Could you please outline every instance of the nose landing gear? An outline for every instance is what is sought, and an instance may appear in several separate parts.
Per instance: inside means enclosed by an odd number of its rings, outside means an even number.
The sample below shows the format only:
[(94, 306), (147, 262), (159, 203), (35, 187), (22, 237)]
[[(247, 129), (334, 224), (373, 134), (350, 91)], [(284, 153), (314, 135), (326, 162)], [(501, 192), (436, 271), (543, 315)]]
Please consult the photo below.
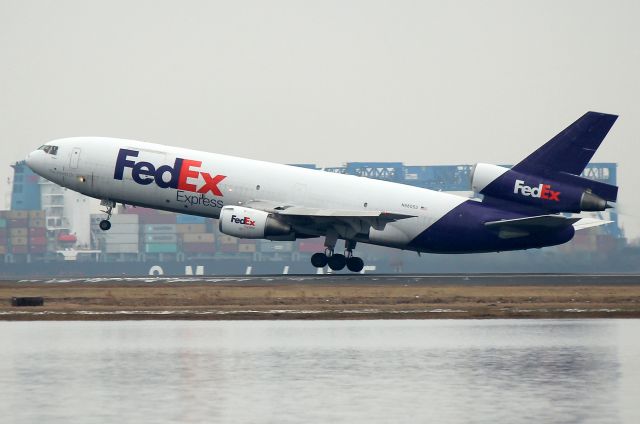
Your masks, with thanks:
[[(351, 272), (360, 272), (364, 267), (364, 263), (361, 258), (353, 256), (353, 250), (356, 245), (355, 241), (346, 240), (344, 254), (334, 254), (335, 241), (332, 246), (330, 245), (327, 246), (324, 253), (319, 252), (312, 255), (311, 262), (314, 267), (321, 268), (328, 265), (331, 270), (336, 271), (342, 270), (346, 266)], [(324, 244), (328, 244), (326, 240)]]
[(107, 218), (104, 220), (100, 221), (99, 225), (100, 229), (104, 231), (108, 231), (111, 227), (112, 225), (110, 221), (109, 221), (112, 215), (112, 211), (116, 204), (115, 202), (108, 200), (103, 200), (100, 204), (106, 208), (103, 212), (107, 214)]

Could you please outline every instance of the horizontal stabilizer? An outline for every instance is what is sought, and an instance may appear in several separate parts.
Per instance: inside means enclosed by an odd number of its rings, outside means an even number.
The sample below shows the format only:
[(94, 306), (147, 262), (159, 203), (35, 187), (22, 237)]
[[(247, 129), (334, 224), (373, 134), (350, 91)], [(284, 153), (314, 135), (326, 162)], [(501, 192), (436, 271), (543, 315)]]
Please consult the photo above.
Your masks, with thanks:
[(588, 228), (590, 228), (607, 224), (612, 222), (614, 221), (606, 220), (601, 220), (593, 218), (581, 218), (580, 220), (574, 223), (573, 224), (575, 230), (580, 230)]
[(553, 230), (557, 230), (572, 225), (582, 218), (568, 218), (561, 215), (542, 215), (530, 217), (505, 220), (486, 222), (485, 227), (497, 233), (499, 237), (505, 239), (521, 237), (525, 237), (535, 233), (543, 232)]

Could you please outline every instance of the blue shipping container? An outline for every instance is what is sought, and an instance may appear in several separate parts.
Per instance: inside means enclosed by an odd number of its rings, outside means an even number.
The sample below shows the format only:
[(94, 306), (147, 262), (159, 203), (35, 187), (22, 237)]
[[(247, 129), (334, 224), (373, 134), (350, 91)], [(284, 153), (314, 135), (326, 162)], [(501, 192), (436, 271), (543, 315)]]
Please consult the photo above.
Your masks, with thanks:
[(202, 224), (206, 222), (206, 218), (204, 217), (189, 215), (188, 215), (181, 214), (177, 215), (177, 224)]

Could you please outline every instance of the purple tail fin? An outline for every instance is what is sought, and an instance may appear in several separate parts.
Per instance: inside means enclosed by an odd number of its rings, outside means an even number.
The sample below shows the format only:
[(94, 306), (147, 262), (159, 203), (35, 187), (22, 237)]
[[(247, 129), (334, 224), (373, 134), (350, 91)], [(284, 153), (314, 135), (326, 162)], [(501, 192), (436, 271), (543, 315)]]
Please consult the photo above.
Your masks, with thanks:
[[(587, 113), (511, 169), (504, 172), (480, 190), (484, 197), (483, 203), (494, 205), (502, 204), (506, 201), (525, 207), (553, 213), (563, 212), (602, 211), (612, 206), (606, 202), (617, 202), (618, 187), (589, 179), (580, 176), (616, 120), (616, 115), (593, 112)], [(476, 168), (474, 173), (483, 170), (487, 173), (487, 168)]]
[(617, 115), (594, 112), (588, 112), (545, 144), (516, 165), (511, 169), (523, 173), (531, 173), (542, 176), (563, 173), (578, 175), (582, 173), (618, 117)]

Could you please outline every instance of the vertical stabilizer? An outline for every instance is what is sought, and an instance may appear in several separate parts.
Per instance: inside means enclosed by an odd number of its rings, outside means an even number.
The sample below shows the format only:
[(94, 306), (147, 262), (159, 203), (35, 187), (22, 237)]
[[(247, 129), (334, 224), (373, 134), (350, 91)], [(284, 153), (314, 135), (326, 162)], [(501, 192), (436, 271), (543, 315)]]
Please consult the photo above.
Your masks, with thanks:
[(552, 174), (563, 173), (578, 175), (582, 173), (618, 117), (617, 115), (594, 112), (588, 112), (512, 168), (514, 171), (544, 176)]

